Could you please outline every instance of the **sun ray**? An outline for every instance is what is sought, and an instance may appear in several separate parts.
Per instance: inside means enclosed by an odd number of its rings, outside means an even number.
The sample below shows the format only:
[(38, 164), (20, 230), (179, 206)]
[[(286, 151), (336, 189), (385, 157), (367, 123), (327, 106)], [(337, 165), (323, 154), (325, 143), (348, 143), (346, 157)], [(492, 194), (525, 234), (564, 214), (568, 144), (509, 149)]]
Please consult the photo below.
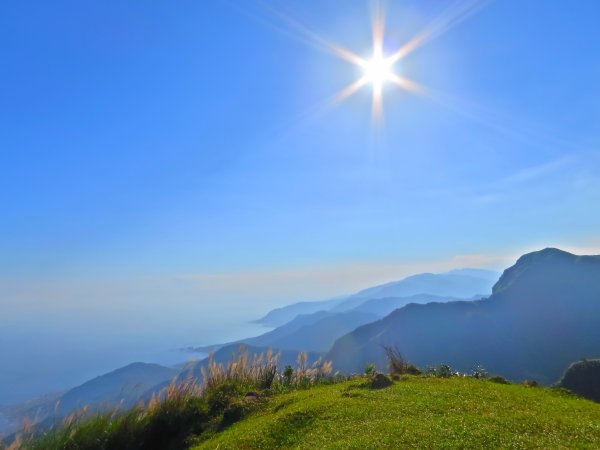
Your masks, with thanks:
[(333, 99), (334, 103), (338, 103), (346, 99), (351, 96), (366, 84), (369, 82), (366, 76), (363, 77), (354, 82), (347, 86), (335, 95)]
[(459, 0), (450, 5), (444, 12), (437, 17), (423, 30), (416, 35), (389, 57), (392, 61), (396, 62), (405, 57), (421, 46), (445, 33), (483, 8), (490, 0)]
[(373, 48), (374, 52), (377, 51), (381, 51), (383, 48), (383, 41), (385, 30), (385, 18), (382, 4), (378, 3), (375, 7), (373, 14), (372, 25), (372, 32)]
[(294, 29), (306, 40), (316, 47), (333, 54), (338, 57), (351, 63), (358, 65), (364, 64), (365, 60), (356, 54), (340, 45), (330, 41), (320, 35), (288, 15), (270, 5), (261, 2), (264, 8), (271, 12), (274, 15), (285, 22)]
[(421, 84), (418, 83), (405, 77), (400, 76), (393, 74), (390, 77), (390, 81), (408, 91), (421, 94), (426, 94), (429, 92), (427, 88)]
[(375, 123), (381, 120), (383, 116), (382, 88), (382, 85), (373, 85), (372, 104), (372, 110), (371, 114), (372, 120)]
[(434, 96), (434, 92), (422, 85), (402, 75), (395, 73), (395, 64), (423, 45), (447, 32), (475, 13), (492, 0), (456, 0), (422, 30), (405, 44), (390, 54), (384, 54), (385, 16), (382, 1), (376, 1), (372, 14), (372, 54), (370, 58), (365, 58), (338, 44), (327, 39), (284, 12), (263, 1), (258, 2), (274, 16), (288, 26), (284, 28), (268, 23), (279, 31), (294, 39), (331, 54), (362, 69), (363, 74), (359, 79), (345, 87), (325, 102), (331, 106), (346, 100), (366, 85), (370, 85), (372, 92), (372, 121), (376, 122), (383, 117), (383, 102), (384, 84), (389, 83), (409, 92), (430, 97)]

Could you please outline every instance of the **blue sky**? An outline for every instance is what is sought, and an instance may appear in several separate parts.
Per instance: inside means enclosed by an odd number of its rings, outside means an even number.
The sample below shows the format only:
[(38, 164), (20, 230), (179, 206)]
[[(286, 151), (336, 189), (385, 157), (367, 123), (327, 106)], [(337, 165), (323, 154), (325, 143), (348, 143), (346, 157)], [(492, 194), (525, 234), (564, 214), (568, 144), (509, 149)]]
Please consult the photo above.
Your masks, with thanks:
[[(590, 252), (600, 248), (600, 113), (599, 2), (593, 1), (564, 2), (497, 0), (412, 53), (396, 67), (397, 72), (432, 89), (428, 97), (385, 86), (383, 121), (373, 126), (367, 87), (335, 107), (326, 100), (360, 75), (355, 67), (318, 48), (274, 10), (282, 12), (317, 33), (363, 56), (371, 49), (371, 3), (332, 1), (252, 2), (144, 2), (116, 0), (101, 2), (53, 1), (3, 4), (0, 16), (0, 205), (0, 280), (4, 287), (3, 309), (13, 325), (43, 311), (60, 323), (73, 324), (81, 315), (147, 309), (155, 311), (153, 327), (167, 304), (218, 318), (226, 305), (251, 316), (273, 304), (297, 298), (317, 298), (416, 272), (469, 265), (502, 268), (521, 252), (553, 244)], [(433, 20), (451, 2), (407, 0), (387, 3), (385, 48), (393, 51)]]
[[(3, 218), (0, 223), (1, 267), (6, 276), (28, 278), (239, 272), (356, 263), (371, 264), (443, 259), (465, 254), (517, 253), (522, 249), (546, 244), (597, 245), (600, 213), (592, 207), (600, 199), (598, 138), (600, 62), (596, 55), (600, 36), (593, 23), (600, 7), (591, 1), (568, 6), (555, 2), (496, 1), (402, 60), (397, 71), (435, 90), (430, 99), (386, 86), (384, 121), (375, 128), (370, 119), (370, 94), (367, 87), (336, 107), (323, 107), (326, 100), (358, 76), (356, 68), (303, 42), (296, 30), (261, 3), (183, 2), (178, 5), (118, 1), (99, 4), (68, 2), (4, 5), (0, 26), (3, 58), (1, 125)], [(269, 3), (321, 35), (364, 55), (371, 49), (369, 2)], [(399, 47), (443, 10), (440, 2), (388, 2), (386, 48)]]

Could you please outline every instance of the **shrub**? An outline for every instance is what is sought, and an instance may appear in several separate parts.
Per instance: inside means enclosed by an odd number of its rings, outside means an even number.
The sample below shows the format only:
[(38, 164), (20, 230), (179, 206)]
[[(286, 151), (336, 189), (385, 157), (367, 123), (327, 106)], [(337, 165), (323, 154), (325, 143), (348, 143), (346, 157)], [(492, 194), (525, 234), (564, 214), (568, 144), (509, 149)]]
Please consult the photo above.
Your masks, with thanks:
[(369, 363), (371, 364), (368, 364), (364, 371), (364, 373), (367, 377), (371, 377), (375, 375), (376, 373), (376, 368), (374, 363)]
[(247, 395), (244, 399), (236, 401), (232, 403), (224, 410), (221, 423), (220, 428), (226, 427), (242, 419), (252, 408), (253, 401), (248, 401), (248, 398), (255, 398), (257, 397)]
[[(141, 448), (148, 449), (153, 448), (176, 449), (185, 447), (189, 437), (201, 434), (209, 425), (212, 416), (206, 399), (185, 394), (180, 397), (159, 403), (151, 413), (147, 420), (138, 429), (139, 436), (130, 436), (131, 443), (141, 442)], [(106, 448), (136, 448), (131, 445), (127, 446), (122, 445), (118, 442), (109, 442)], [(123, 438), (128, 437), (123, 432)]]
[(441, 364), (436, 367), (427, 367), (426, 372), (427, 376), (432, 376), (440, 378), (451, 378), (454, 374), (450, 366), (446, 364)]
[(471, 377), (478, 379), (484, 379), (488, 377), (488, 373), (487, 372), (483, 366), (478, 364), (473, 369), (471, 373)]
[(419, 368), (412, 364), (408, 364), (405, 369), (405, 373), (407, 374), (414, 375), (420, 375), (423, 373), (422, 372)]
[(291, 385), (292, 381), (293, 373), (293, 369), (291, 365), (287, 365), (284, 370), (282, 376), (283, 374), (283, 380), (285, 385), (287, 386)]
[(403, 374), (419, 375), (423, 372), (414, 365), (409, 363), (402, 355), (397, 346), (382, 346), (386, 354), (388, 361), (389, 372), (393, 377), (397, 377)]
[(464, 377), (466, 375), (457, 371), (455, 371), (447, 364), (440, 364), (434, 367), (432, 366), (427, 366), (424, 372), (426, 376), (442, 378), (448, 378), (456, 376), (460, 376)]
[(212, 415), (217, 415), (221, 413), (230, 406), (233, 401), (238, 398), (244, 393), (244, 389), (238, 384), (231, 381), (225, 381), (221, 384), (213, 387), (205, 395), (209, 410)]
[(501, 376), (493, 376), (489, 378), (489, 381), (500, 384), (510, 384), (508, 380)]

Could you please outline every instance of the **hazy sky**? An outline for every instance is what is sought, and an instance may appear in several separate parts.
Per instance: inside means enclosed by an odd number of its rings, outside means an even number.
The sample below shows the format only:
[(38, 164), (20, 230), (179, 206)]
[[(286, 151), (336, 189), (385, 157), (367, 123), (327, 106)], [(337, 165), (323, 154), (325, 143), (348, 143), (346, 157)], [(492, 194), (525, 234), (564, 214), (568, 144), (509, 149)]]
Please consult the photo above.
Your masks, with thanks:
[[(355, 1), (218, 2), (214, 1), (145, 2), (121, 0), (93, 2), (58, 1), (5, 2), (0, 17), (0, 271), (2, 319), (13, 327), (36, 316), (68, 328), (81, 317), (97, 317), (155, 311), (135, 326), (166, 327), (164, 320), (185, 320), (188, 327), (228, 311), (241, 318), (260, 313), (278, 302), (342, 293), (415, 272), (464, 266), (505, 267), (521, 252), (550, 245), (593, 251), (600, 248), (600, 57), (599, 1), (501, 0), (486, 3), (483, 8), (414, 51), (396, 66), (396, 72), (429, 87), (428, 96), (385, 86), (383, 122), (371, 121), (371, 91), (366, 87), (336, 106), (329, 99), (360, 75), (359, 69), (316, 46), (311, 32), (367, 57), (371, 51), (371, 3)], [(454, 1), (404, 1), (387, 2), (385, 50), (392, 52), (433, 21)]]

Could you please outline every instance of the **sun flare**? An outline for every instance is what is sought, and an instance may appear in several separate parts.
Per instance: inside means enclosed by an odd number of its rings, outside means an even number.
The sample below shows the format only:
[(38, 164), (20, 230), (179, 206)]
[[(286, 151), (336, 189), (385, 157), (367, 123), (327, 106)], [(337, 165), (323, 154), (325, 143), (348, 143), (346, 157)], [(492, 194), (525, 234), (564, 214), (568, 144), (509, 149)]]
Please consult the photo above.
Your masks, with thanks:
[(383, 113), (383, 89), (386, 84), (391, 83), (403, 89), (415, 92), (424, 92), (423, 88), (415, 82), (397, 74), (394, 67), (407, 53), (402, 48), (388, 56), (384, 52), (384, 25), (383, 15), (379, 14), (375, 18), (373, 25), (373, 42), (372, 53), (369, 58), (362, 58), (350, 51), (337, 46), (333, 48), (335, 54), (361, 68), (363, 76), (342, 90), (337, 97), (340, 101), (347, 98), (363, 87), (370, 86), (372, 91), (372, 116), (375, 120), (380, 119)]
[[(357, 79), (332, 96), (331, 101), (335, 103), (342, 102), (364, 88), (369, 88), (372, 92), (372, 117), (375, 122), (383, 117), (383, 102), (384, 86), (389, 84), (406, 91), (430, 97), (438, 93), (407, 77), (408, 67), (403, 64), (399, 73), (397, 65), (422, 46), (444, 34), (468, 18), (483, 7), (490, 0), (455, 0), (425, 27), (402, 45), (393, 49), (388, 47), (389, 52), (384, 52), (385, 32), (385, 13), (382, 0), (374, 0), (372, 20), (372, 53), (367, 56), (361, 56), (353, 51), (323, 37), (294, 19), (270, 6), (269, 10), (287, 23), (291, 29), (284, 29), (285, 34), (293, 37), (328, 52), (360, 69), (361, 73)], [(298, 33), (293, 35), (292, 30)]]
[(380, 50), (375, 52), (372, 58), (366, 61), (363, 67), (364, 75), (366, 82), (372, 85), (374, 91), (380, 92), (385, 82), (392, 80), (394, 75), (393, 70), (393, 63), (389, 59), (384, 57), (382, 51)]

